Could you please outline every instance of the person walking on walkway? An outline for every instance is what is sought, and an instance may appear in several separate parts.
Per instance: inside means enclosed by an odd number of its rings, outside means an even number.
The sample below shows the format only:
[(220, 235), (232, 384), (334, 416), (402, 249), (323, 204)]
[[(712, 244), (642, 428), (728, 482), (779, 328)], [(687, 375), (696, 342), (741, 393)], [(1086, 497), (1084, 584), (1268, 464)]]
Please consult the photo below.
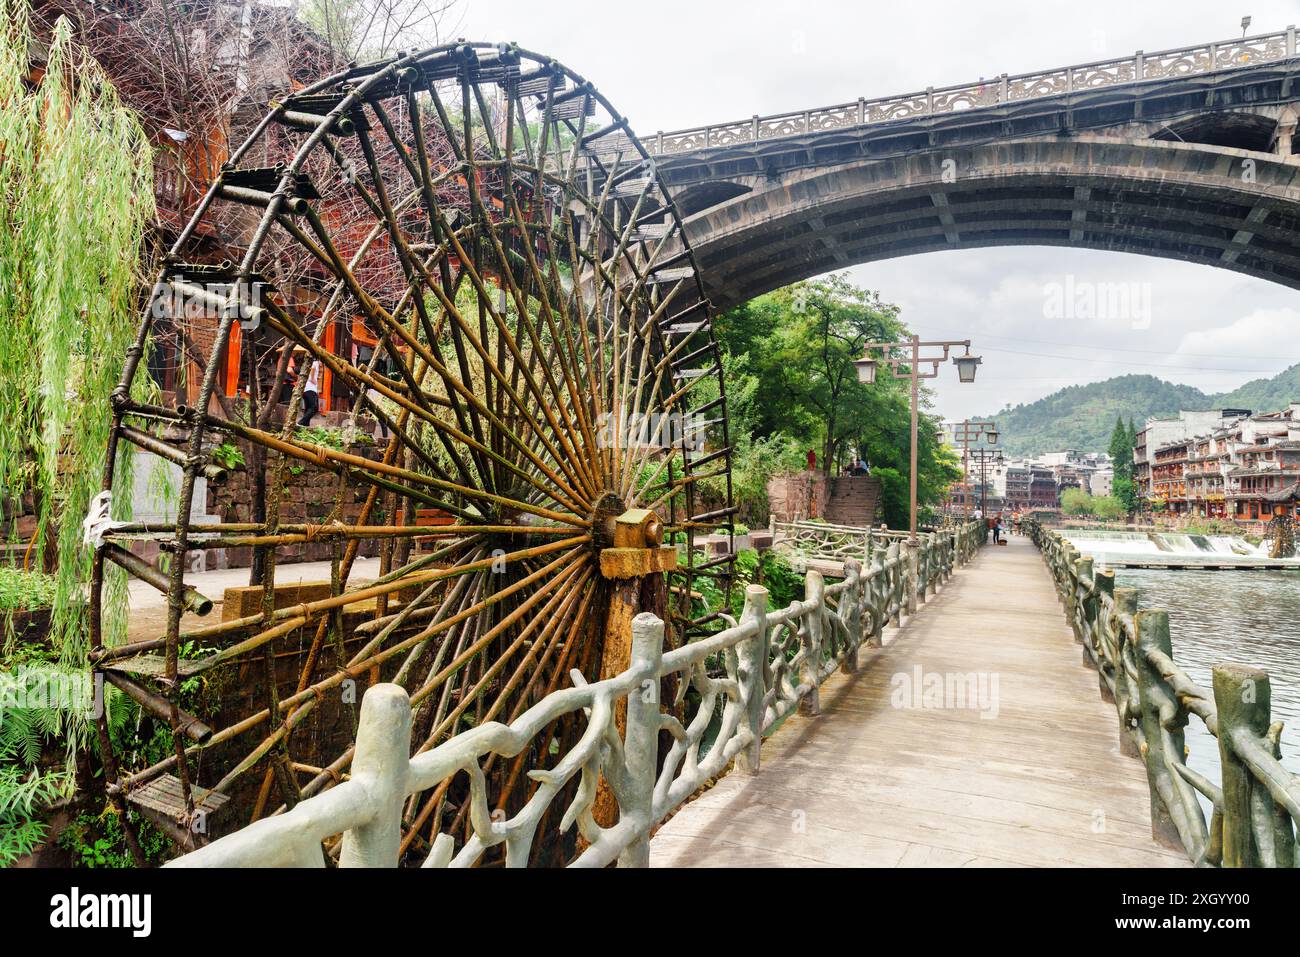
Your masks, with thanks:
[(1000, 515), (994, 517), (992, 530), (993, 534), (993, 540), (995, 545), (1001, 543), (1001, 538), (1003, 527)]
[(303, 413), (298, 425), (305, 427), (310, 426), (312, 420), (319, 410), (319, 388), (320, 366), (319, 361), (312, 361), (303, 395)]

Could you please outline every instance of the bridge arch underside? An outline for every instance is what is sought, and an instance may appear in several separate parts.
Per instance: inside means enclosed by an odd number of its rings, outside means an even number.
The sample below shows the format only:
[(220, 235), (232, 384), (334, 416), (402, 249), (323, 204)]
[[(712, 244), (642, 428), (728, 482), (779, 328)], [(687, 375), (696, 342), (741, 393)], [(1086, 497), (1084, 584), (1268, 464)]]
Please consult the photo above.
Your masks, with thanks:
[(788, 172), (764, 187), (700, 213), (686, 222), (708, 293), (718, 307), (727, 308), (789, 283), (860, 263), (936, 251), (1014, 245), (1060, 246), (1127, 252), (1213, 265), (1300, 289), (1300, 165), (1266, 153), (1193, 144), (1075, 137), (1004, 142), (965, 150), (948, 149), (825, 169)]

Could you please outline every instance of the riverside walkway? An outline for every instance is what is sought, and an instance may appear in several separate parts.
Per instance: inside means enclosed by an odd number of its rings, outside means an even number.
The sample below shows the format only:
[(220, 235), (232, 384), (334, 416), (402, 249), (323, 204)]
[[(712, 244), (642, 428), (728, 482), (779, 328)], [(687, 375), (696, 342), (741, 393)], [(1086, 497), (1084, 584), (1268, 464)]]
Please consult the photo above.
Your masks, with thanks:
[[(985, 547), (907, 622), (904, 630), (886, 630), (884, 648), (860, 648), (857, 674), (832, 676), (820, 689), (820, 716), (791, 715), (763, 743), (760, 775), (731, 772), (663, 824), (650, 842), (650, 866), (1086, 866), (1155, 867), (1188, 866), (1186, 854), (1160, 847), (1151, 837), (1150, 794), (1142, 761), (1121, 755), (1114, 709), (1098, 695), (1098, 672), (1084, 665), (1039, 552), (1025, 537), (1013, 537), (1008, 547)], [(941, 707), (926, 707), (925, 688), (946, 677), (951, 690)], [(966, 692), (964, 701), (955, 694), (958, 681)]]

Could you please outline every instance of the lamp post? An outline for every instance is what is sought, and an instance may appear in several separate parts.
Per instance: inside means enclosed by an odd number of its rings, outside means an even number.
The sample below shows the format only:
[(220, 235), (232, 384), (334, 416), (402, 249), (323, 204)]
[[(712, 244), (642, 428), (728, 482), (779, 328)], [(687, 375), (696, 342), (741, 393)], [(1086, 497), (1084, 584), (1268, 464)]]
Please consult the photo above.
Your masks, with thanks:
[[(959, 380), (965, 383), (973, 382), (981, 357), (970, 355), (970, 340), (934, 341), (922, 341), (916, 334), (906, 341), (894, 343), (866, 343), (863, 358), (855, 361), (860, 382), (870, 385), (875, 383), (878, 366), (883, 363), (889, 366), (894, 375), (909, 379), (911, 386), (910, 465), (910, 488), (909, 541), (915, 543), (917, 539), (918, 408), (920, 379), (937, 377), (939, 364), (951, 358), (958, 370)], [(966, 352), (960, 356), (950, 356), (950, 350), (957, 346), (963, 346)], [(922, 355), (922, 350), (942, 349), (942, 356)], [(922, 363), (931, 364), (931, 371), (923, 373), (920, 369)], [(871, 356), (871, 350), (881, 350), (881, 358), (877, 360)], [(890, 356), (893, 350), (904, 350), (904, 355)], [(904, 373), (899, 372), (900, 366), (908, 370)]]
[(981, 495), (981, 513), (984, 519), (988, 518), (987, 500), (988, 470), (991, 466), (999, 472), (1005, 461), (1001, 450), (983, 449), (975, 449), (970, 454), (978, 464), (979, 468)]
[[(977, 444), (982, 437), (991, 445), (996, 445), (1000, 434), (994, 420), (973, 420), (967, 419), (957, 423), (952, 423), (954, 442), (961, 445), (963, 450), (963, 485), (969, 493), (969, 461), (971, 446)], [(970, 511), (969, 494), (964, 497), (963, 509), (965, 517), (969, 517)]]

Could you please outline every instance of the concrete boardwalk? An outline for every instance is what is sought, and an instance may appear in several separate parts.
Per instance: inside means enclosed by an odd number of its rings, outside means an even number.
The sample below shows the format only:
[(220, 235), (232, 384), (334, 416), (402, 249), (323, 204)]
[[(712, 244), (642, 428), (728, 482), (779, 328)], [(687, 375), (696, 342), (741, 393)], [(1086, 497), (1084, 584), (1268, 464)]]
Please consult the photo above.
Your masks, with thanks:
[[(656, 833), (651, 842), (651, 866), (1106, 866), (1139, 867), (1187, 866), (1185, 855), (1161, 848), (1151, 839), (1148, 789), (1142, 763), (1118, 753), (1116, 712), (1098, 695), (1098, 676), (1082, 660), (1039, 554), (1026, 538), (1014, 537), (1008, 547), (987, 546), (899, 631), (889, 630), (883, 649), (862, 649), (856, 676), (836, 676), (821, 687), (821, 716), (791, 718), (763, 743), (761, 773), (754, 777), (733, 772), (681, 810)], [(963, 707), (895, 707), (903, 681), (913, 682), (919, 673), (972, 677), (983, 690)], [(904, 695), (909, 703), (922, 696), (916, 691)]]

